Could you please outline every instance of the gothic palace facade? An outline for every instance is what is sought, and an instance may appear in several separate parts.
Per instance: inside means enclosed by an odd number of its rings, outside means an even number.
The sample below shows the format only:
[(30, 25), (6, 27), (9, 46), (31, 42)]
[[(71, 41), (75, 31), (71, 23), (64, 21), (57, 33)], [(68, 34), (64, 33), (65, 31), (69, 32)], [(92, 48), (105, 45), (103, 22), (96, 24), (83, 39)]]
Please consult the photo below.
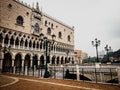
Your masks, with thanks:
[[(71, 27), (61, 22), (42, 12), (39, 7), (38, 3), (37, 2), (34, 8), (34, 4), (32, 7), (21, 1), (17, 0), (0, 0), (0, 69), (5, 68), (9, 68), (14, 66), (17, 67), (24, 67), (25, 65), (29, 67), (29, 68), (33, 66), (34, 65), (38, 66), (39, 65), (45, 65), (46, 60), (45, 55), (45, 46), (44, 42), (41, 38), (40, 35), (42, 34), (47, 37), (50, 42), (52, 40), (51, 36), (54, 34), (56, 37), (55, 42), (52, 46), (49, 57), (50, 59), (50, 65), (56, 64), (57, 65), (63, 65), (67, 63), (68, 61), (70, 65), (71, 64), (74, 63), (74, 28)], [(34, 56), (34, 60), (33, 58)]]

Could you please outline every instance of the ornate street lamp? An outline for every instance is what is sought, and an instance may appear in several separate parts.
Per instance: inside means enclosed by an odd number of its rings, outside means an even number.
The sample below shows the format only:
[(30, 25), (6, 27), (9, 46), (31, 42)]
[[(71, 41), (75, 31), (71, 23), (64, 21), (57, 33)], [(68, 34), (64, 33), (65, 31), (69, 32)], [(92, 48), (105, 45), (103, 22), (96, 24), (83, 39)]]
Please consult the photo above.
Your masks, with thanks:
[(51, 47), (54, 43), (55, 41), (55, 37), (57, 36), (53, 35), (52, 36), (52, 40), (51, 41), (47, 39), (49, 38), (43, 36), (45, 35), (41, 34), (40, 36), (42, 41), (44, 41), (45, 49), (46, 62), (45, 69), (44, 78), (48, 78), (50, 76), (49, 73), (48, 68), (48, 64), (50, 61), (50, 53)]
[(96, 47), (96, 50), (97, 62), (99, 62), (98, 53), (98, 46), (100, 46), (100, 40), (96, 40), (98, 39), (96, 37), (94, 42), (93, 40), (92, 43), (93, 47)]
[(111, 47), (107, 45), (104, 47), (106, 52), (107, 52), (107, 58), (108, 62), (110, 62), (109, 58), (109, 54), (108, 54), (111, 49)]

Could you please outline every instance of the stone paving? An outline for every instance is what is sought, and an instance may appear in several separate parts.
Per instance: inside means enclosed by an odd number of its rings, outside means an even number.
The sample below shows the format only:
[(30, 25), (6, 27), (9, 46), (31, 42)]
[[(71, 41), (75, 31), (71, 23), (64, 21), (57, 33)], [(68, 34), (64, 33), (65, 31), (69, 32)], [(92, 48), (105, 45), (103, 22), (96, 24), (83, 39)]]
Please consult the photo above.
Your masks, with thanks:
[[(29, 76), (25, 76), (13, 75), (5, 75), (3, 76), (4, 75), (0, 76), (0, 90), (108, 90), (106, 89), (113, 90), (120, 90), (120, 85), (105, 84), (101, 84), (99, 83), (100, 84), (86, 82), (69, 80), (55, 79), (49, 79), (51, 78), (47, 79), (41, 78)], [(1, 86), (5, 85), (8, 84), (8, 85), (3, 87)]]

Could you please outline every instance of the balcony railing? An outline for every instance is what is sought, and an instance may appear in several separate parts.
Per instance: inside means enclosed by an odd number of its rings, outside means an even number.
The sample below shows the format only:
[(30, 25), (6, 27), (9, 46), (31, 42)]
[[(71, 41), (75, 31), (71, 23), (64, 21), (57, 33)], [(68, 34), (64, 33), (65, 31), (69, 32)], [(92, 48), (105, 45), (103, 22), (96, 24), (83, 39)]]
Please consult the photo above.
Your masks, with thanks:
[[(16, 45), (4, 44), (0, 43), (2, 46), (2, 47), (6, 47), (11, 46), (11, 49), (17, 49), (24, 50), (37, 51), (38, 53), (38, 51), (42, 52), (46, 51), (44, 49), (36, 48), (23, 46)], [(51, 53), (58, 54), (66, 55), (66, 52), (64, 52), (52, 50)], [(71, 53), (70, 55), (72, 55)]]

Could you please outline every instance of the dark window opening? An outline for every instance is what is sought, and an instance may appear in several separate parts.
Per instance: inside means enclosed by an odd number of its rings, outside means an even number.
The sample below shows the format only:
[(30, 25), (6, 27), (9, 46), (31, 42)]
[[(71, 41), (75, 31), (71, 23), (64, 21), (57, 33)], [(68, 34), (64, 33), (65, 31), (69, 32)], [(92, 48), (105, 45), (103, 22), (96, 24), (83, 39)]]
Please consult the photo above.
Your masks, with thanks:
[(50, 35), (51, 35), (51, 29), (49, 27), (47, 30), (47, 34)]
[(40, 28), (38, 22), (37, 24), (36, 22), (34, 31), (37, 33), (39, 33)]
[(47, 19), (45, 22), (45, 26), (47, 26)]
[(68, 35), (68, 41), (70, 41), (70, 35)]
[(16, 24), (21, 25), (23, 25), (23, 17), (22, 16), (18, 16), (16, 20)]
[(62, 38), (62, 33), (60, 31), (58, 34), (59, 39), (60, 38)]

